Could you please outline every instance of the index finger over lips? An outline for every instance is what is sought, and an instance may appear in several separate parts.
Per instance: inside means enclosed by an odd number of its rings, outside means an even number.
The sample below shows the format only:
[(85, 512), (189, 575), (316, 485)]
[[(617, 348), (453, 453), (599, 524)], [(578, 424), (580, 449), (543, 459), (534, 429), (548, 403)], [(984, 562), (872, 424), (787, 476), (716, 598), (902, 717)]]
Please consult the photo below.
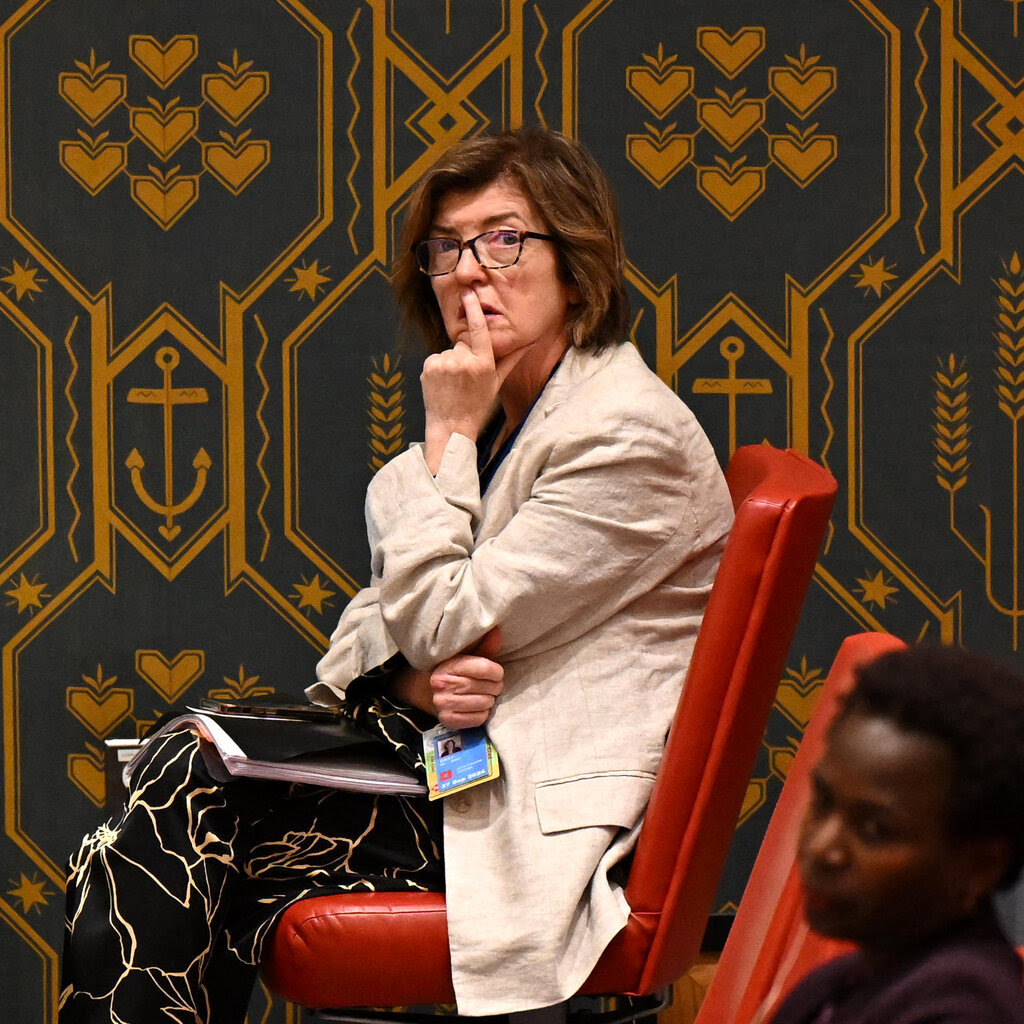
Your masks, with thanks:
[(463, 309), (466, 315), (467, 328), (466, 343), (474, 355), (485, 358), (493, 364), (494, 359), (493, 348), (485, 316), (478, 297), (472, 289), (466, 289), (462, 296)]

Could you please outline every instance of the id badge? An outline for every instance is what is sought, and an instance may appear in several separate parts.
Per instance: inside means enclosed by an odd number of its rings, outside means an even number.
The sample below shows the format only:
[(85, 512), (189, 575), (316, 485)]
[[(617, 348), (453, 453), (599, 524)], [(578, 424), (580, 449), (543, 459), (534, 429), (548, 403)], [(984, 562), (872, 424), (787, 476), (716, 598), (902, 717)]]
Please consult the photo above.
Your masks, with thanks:
[(423, 733), (424, 760), (430, 799), (435, 800), (498, 777), (500, 770), (497, 754), (483, 726), (459, 730), (449, 729), (441, 724)]

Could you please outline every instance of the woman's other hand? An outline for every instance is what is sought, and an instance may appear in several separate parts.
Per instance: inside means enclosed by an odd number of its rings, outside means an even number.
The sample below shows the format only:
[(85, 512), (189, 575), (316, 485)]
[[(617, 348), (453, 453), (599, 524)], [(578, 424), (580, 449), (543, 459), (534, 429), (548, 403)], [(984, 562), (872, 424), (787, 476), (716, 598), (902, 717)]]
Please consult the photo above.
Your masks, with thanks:
[(476, 645), (436, 666), (429, 678), (435, 713), (440, 723), (449, 728), (460, 729), (478, 726), (485, 724), (503, 687), (504, 668), (491, 658), (498, 653), (501, 642), (500, 628), (496, 627), (487, 633)]
[(453, 729), (468, 728), (485, 724), (503, 687), (504, 668), (493, 659), (501, 646), (501, 630), (496, 627), (470, 648), (440, 663), (429, 674), (408, 667), (397, 675), (391, 690), (397, 699), (435, 715), (441, 724)]

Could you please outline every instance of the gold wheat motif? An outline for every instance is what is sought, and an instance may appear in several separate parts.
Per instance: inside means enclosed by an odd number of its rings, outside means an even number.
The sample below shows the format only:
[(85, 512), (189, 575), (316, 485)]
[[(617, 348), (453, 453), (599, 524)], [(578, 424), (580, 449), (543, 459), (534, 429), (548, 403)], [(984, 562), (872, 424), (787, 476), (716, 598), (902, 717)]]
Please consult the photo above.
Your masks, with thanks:
[(998, 291), (997, 302), (999, 309), (996, 319), (998, 329), (993, 333), (997, 343), (996, 353), (1000, 363), (996, 366), (998, 407), (1015, 424), (1024, 414), (1024, 275), (1022, 271), (1022, 262), (1018, 254), (1014, 253), (1009, 260), (1003, 262), (1004, 276), (996, 281)]
[(385, 353), (381, 358), (372, 359), (373, 370), (369, 377), (369, 446), (372, 454), (369, 464), (374, 473), (402, 448), (404, 439), (403, 406), (404, 392), (402, 388), (405, 374), (398, 368), (400, 360)]
[(937, 472), (936, 479), (940, 486), (952, 494), (962, 487), (967, 481), (970, 424), (967, 386), (968, 376), (965, 368), (966, 360), (951, 354), (944, 359), (939, 358), (939, 369), (933, 377), (935, 402), (934, 445), (936, 452), (933, 465)]
[[(994, 339), (996, 343), (995, 392), (999, 410), (1010, 422), (1010, 442), (1009, 551), (997, 560), (993, 550), (993, 517), (991, 507), (979, 503), (977, 507), (983, 521), (983, 536), (979, 539), (971, 539), (957, 525), (957, 491), (967, 483), (970, 419), (966, 359), (952, 355), (939, 359), (939, 369), (934, 376), (934, 466), (938, 483), (948, 494), (950, 530), (984, 569), (986, 598), (993, 609), (1011, 619), (1013, 650), (1019, 650), (1021, 621), (1024, 617), (1024, 598), (1021, 593), (1020, 474), (1021, 423), (1024, 418), (1024, 263), (1015, 251), (1001, 266), (1001, 275), (994, 280), (997, 289)], [(1004, 596), (998, 596), (999, 582), (993, 578), (996, 565), (1009, 565), (1009, 578), (1001, 587), (1009, 592)]]

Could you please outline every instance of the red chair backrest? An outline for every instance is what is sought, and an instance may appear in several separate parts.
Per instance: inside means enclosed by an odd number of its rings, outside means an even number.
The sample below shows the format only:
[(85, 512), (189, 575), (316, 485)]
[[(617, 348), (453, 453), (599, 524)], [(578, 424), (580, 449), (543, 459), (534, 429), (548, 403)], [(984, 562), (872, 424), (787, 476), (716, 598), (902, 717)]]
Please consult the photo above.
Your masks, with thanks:
[(721, 957), (697, 1017), (697, 1024), (749, 1024), (769, 1018), (772, 1010), (795, 983), (816, 966), (849, 949), (848, 945), (816, 935), (804, 924), (800, 884), (796, 864), (796, 844), (800, 822), (809, 799), (811, 771), (823, 753), (827, 729), (842, 695), (849, 690), (857, 666), (893, 649), (905, 646), (901, 640), (884, 633), (860, 633), (845, 639), (821, 691), (811, 719), (792, 762)]
[[(686, 683), (632, 863), (626, 894), (634, 919), (647, 920), (646, 931), (653, 934), (638, 979), (629, 991), (652, 992), (682, 975), (695, 959), (721, 871), (832, 508), (838, 485), (827, 471), (799, 453), (758, 446), (737, 448), (725, 473), (737, 513), (695, 646)], [(614, 980), (601, 966), (624, 951), (629, 935), (612, 943), (584, 991)]]

